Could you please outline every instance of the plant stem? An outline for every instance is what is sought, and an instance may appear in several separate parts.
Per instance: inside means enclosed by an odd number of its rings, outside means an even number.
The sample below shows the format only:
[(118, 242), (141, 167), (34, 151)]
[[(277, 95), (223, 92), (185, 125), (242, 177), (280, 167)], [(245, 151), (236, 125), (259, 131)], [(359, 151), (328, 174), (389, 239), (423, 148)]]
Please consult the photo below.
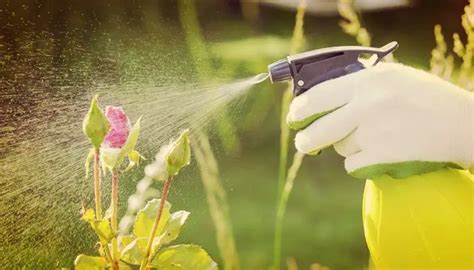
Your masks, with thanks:
[[(236, 270), (240, 269), (239, 260), (231, 224), (229, 209), (226, 193), (219, 177), (218, 165), (207, 136), (205, 133), (205, 127), (202, 127), (199, 135), (201, 144), (194, 144), (194, 148), (198, 150), (201, 148), (202, 158), (198, 159), (198, 163), (201, 174), (201, 179), (206, 191), (206, 195), (210, 212), (216, 232), (216, 237), (218, 249), (223, 262), (223, 270)], [(199, 21), (197, 7), (198, 1), (177, 0), (179, 17), (185, 35), (184, 37), (188, 47), (199, 81), (206, 81), (214, 76), (219, 71), (213, 67), (210, 55), (206, 45), (202, 30)], [(217, 120), (217, 134), (226, 152), (235, 152), (239, 150), (240, 146), (235, 126), (232, 122), (227, 109), (223, 109), (219, 112), (221, 116)]]
[[(282, 98), (280, 127), (281, 131), (280, 140), (280, 149), (279, 172), (277, 191), (277, 215), (275, 223), (274, 245), (273, 269), (276, 270), (280, 269), (281, 257), (282, 221), (283, 223), (284, 211), (281, 213), (281, 205), (283, 198), (285, 179), (287, 179), (286, 171), (288, 153), (289, 133), (289, 129), (286, 123), (286, 117), (292, 98), (292, 92), (293, 88), (290, 83)], [(304, 41), (304, 30), (303, 32), (304, 17), (306, 5), (306, 0), (300, 0), (298, 5), (293, 33), (291, 41), (290, 54), (293, 54), (297, 52), (302, 48)], [(286, 207), (286, 201), (284, 201), (285, 205)]]
[(274, 256), (275, 260), (274, 265), (274, 269), (278, 269), (280, 267), (281, 247), (282, 242), (283, 222), (290, 193), (291, 193), (296, 176), (303, 160), (304, 154), (296, 152), (294, 156), (293, 162), (288, 171), (288, 175), (281, 195), (277, 207), (276, 224), (274, 236), (275, 241), (274, 252)]
[(96, 220), (100, 220), (102, 219), (101, 210), (101, 176), (99, 158), (100, 160), (100, 148), (95, 148), (94, 159), (94, 190), (95, 198), (96, 216)]
[(151, 249), (153, 241), (154, 238), (161, 218), (164, 206), (167, 199), (170, 188), (172, 177), (169, 177), (164, 183), (162, 194), (160, 201), (159, 207), (157, 211), (156, 219), (155, 220), (147, 243), (145, 255), (140, 266), (140, 270), (144, 270), (147, 266), (150, 261), (151, 257)]
[(114, 269), (118, 269), (118, 266), (119, 256), (117, 238), (116, 236), (118, 232), (118, 223), (117, 219), (118, 219), (117, 215), (118, 207), (118, 171), (114, 169), (112, 172), (112, 179), (111, 202), (111, 225), (114, 236), (112, 240), (112, 251), (113, 263), (112, 268)]
[(232, 230), (232, 226), (229, 212), (230, 212), (227, 198), (227, 194), (219, 178), (218, 164), (215, 155), (212, 150), (208, 136), (202, 132), (198, 130), (196, 138), (191, 141), (193, 149), (199, 168), (203, 184), (206, 191), (206, 196), (212, 220), (216, 231), (217, 245), (223, 261), (223, 270), (236, 270), (240, 269), (239, 259)]
[(104, 240), (100, 239), (100, 243), (102, 247), (106, 258), (108, 262), (113, 263), (113, 259), (111, 253), (110, 255), (110, 251), (107, 245), (107, 242)]
[(292, 87), (290, 84), (282, 96), (281, 114), (280, 123), (280, 144), (279, 167), (277, 188), (277, 200), (279, 200), (282, 191), (286, 176), (286, 170), (288, 153), (289, 135), (289, 128), (287, 127), (286, 118), (289, 109), (289, 105), (292, 99)]
[[(102, 219), (101, 204), (101, 181), (100, 158), (100, 148), (95, 148), (94, 157), (94, 187), (96, 215), (96, 220), (98, 221)], [(112, 262), (112, 257), (106, 242), (101, 239), (100, 240), (101, 247), (107, 259), (111, 262)]]

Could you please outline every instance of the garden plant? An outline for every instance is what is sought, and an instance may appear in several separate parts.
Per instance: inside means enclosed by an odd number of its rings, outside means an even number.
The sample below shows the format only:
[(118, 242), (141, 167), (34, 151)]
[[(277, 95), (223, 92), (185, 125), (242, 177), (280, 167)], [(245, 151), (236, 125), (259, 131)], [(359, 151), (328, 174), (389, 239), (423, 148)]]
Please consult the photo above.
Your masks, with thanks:
[[(135, 148), (139, 137), (140, 119), (131, 128), (129, 118), (120, 107), (107, 106), (104, 114), (98, 103), (96, 95), (92, 100), (90, 108), (83, 122), (83, 130), (93, 146), (86, 162), (86, 170), (88, 171), (89, 163), (93, 158), (94, 178), (95, 210), (91, 208), (83, 209), (82, 219), (90, 224), (98, 239), (98, 256), (78, 255), (75, 261), (75, 268), (79, 270), (98, 269), (176, 269), (203, 270), (217, 269), (217, 265), (200, 246), (190, 244), (170, 245), (179, 235), (190, 213), (184, 210), (171, 212), (171, 205), (167, 200), (172, 182), (181, 169), (190, 163), (191, 155), (191, 148), (188, 136), (189, 130), (183, 131), (177, 139), (162, 147), (153, 162), (145, 168), (146, 177), (164, 185), (160, 197), (149, 200), (143, 208), (139, 210), (133, 223), (133, 229), (131, 234), (123, 234), (119, 231), (117, 211), (118, 207), (118, 196), (119, 172), (133, 168), (143, 158)], [(110, 208), (102, 216), (101, 195), (101, 180), (106, 174), (111, 174), (112, 188)], [(126, 158), (129, 162), (127, 167), (121, 166)]]

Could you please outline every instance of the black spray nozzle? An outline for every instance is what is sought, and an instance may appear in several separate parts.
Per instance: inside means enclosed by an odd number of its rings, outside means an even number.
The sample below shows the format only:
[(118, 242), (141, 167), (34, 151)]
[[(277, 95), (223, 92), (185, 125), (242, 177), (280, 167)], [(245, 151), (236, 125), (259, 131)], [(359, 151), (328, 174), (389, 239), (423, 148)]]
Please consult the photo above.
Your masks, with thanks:
[(285, 81), (290, 79), (292, 78), (290, 69), (290, 65), (286, 59), (282, 59), (273, 63), (268, 66), (269, 75), (271, 82)]
[(370, 65), (375, 65), (387, 55), (399, 47), (397, 42), (392, 42), (382, 47), (378, 48), (355, 46), (349, 46), (325, 48), (306, 52), (295, 55), (289, 56), (285, 59), (282, 59), (273, 63), (268, 66), (269, 75), (272, 82), (285, 81), (290, 79), (294, 79), (294, 95), (298, 95), (303, 93), (312, 87), (322, 82), (349, 74), (364, 69), (365, 65), (360, 62), (359, 58), (362, 53), (375, 55), (375, 59)]

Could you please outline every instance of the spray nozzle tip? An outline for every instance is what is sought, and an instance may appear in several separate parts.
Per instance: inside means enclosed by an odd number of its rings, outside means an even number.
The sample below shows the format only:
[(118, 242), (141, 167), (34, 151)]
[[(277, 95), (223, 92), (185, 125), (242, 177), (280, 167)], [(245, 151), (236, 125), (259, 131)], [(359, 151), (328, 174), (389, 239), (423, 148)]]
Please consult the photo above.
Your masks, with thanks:
[(288, 80), (292, 78), (290, 69), (290, 65), (286, 59), (282, 59), (273, 63), (268, 66), (268, 71), (271, 82), (273, 83), (275, 82)]

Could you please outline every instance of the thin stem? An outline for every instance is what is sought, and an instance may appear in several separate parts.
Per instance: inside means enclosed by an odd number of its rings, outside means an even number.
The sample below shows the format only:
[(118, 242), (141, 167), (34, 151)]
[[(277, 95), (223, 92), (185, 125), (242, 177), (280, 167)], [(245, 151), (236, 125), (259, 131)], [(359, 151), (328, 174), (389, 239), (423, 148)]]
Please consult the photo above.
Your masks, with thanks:
[[(218, 249), (223, 261), (223, 270), (239, 270), (239, 258), (237, 252), (229, 214), (229, 209), (225, 191), (222, 187), (221, 180), (219, 177), (218, 166), (213, 153), (211, 147), (202, 145), (203, 158), (198, 162), (201, 173), (201, 179), (204, 185), (205, 189), (211, 216), (216, 230), (216, 237)], [(186, 42), (197, 73), (197, 76), (200, 81), (206, 81), (214, 76), (218, 70), (213, 67), (210, 55), (204, 39), (203, 32), (200, 25), (197, 7), (199, 1), (193, 1), (177, 0), (179, 18), (185, 35), (184, 36)], [(228, 110), (221, 110), (219, 118), (217, 122), (217, 134), (223, 144), (225, 150), (233, 152), (239, 149), (239, 141), (237, 137), (236, 128), (232, 122)], [(200, 136), (202, 140), (209, 144), (208, 139), (204, 132), (205, 127), (202, 127), (202, 131)], [(196, 145), (196, 149), (200, 147)]]
[(100, 220), (102, 219), (101, 210), (101, 182), (100, 161), (100, 148), (95, 148), (94, 159), (94, 190), (95, 198), (96, 216), (96, 220)]
[(239, 259), (232, 230), (232, 225), (229, 212), (230, 212), (227, 198), (227, 194), (219, 178), (218, 164), (210, 144), (208, 136), (199, 130), (195, 139), (191, 140), (193, 149), (199, 168), (202, 182), (205, 188), (207, 200), (212, 220), (216, 231), (217, 245), (223, 260), (223, 270), (240, 270)]
[(172, 177), (169, 177), (164, 183), (162, 194), (160, 201), (159, 207), (157, 211), (156, 219), (155, 220), (147, 243), (145, 255), (140, 267), (140, 270), (145, 270), (150, 261), (152, 256), (151, 251), (152, 244), (160, 221), (165, 203), (167, 199), (170, 188)]
[[(96, 216), (96, 220), (98, 221), (102, 219), (101, 198), (101, 176), (102, 178), (100, 167), (100, 148), (95, 148), (94, 157), (94, 190), (95, 200)], [(107, 243), (101, 239), (100, 240), (101, 247), (107, 259), (111, 262), (112, 262), (112, 257), (109, 250)]]
[(283, 224), (286, 208), (290, 193), (291, 193), (296, 176), (303, 160), (304, 155), (298, 152), (296, 152), (294, 156), (293, 162), (288, 171), (288, 176), (285, 183), (284, 187), (277, 206), (276, 225), (274, 235), (275, 242), (274, 245), (274, 258), (276, 258), (274, 265), (274, 269), (278, 269), (280, 267), (281, 249), (282, 242)]
[[(286, 208), (286, 202), (284, 198), (284, 186), (285, 178), (288, 182), (287, 175), (287, 169), (286, 171), (288, 153), (289, 133), (289, 129), (286, 123), (286, 117), (292, 98), (292, 85), (289, 85), (282, 98), (282, 107), (280, 127), (281, 128), (280, 143), (280, 149), (279, 172), (277, 191), (277, 214), (275, 228), (273, 252), (273, 270), (280, 270), (281, 257), (282, 225), (284, 214), (284, 210), (282, 211), (281, 203), (284, 203), (283, 208)], [(304, 33), (303, 29), (306, 1), (307, 0), (300, 0), (298, 6), (295, 20), (295, 24), (291, 41), (290, 50), (290, 54), (293, 54), (299, 51), (303, 45), (304, 41)]]
[(111, 203), (111, 225), (114, 236), (112, 240), (112, 256), (114, 260), (113, 265), (112, 264), (113, 269), (118, 269), (118, 266), (119, 256), (117, 239), (116, 235), (118, 231), (117, 210), (118, 212), (118, 174), (117, 170), (113, 170), (112, 173), (112, 180)]
[(282, 229), (282, 224), (283, 216), (280, 217), (279, 211), (281, 207), (280, 206), (282, 199), (287, 171), (288, 154), (289, 134), (289, 129), (286, 122), (286, 116), (288, 112), (290, 102), (291, 102), (293, 93), (291, 84), (289, 85), (282, 97), (282, 107), (280, 129), (281, 129), (280, 142), (280, 151), (279, 172), (278, 176), (277, 197), (277, 214), (275, 224), (273, 253), (273, 269), (276, 270), (280, 269), (281, 255)]
[(289, 133), (289, 129), (286, 122), (286, 117), (289, 109), (289, 105), (292, 99), (292, 85), (289, 85), (282, 97), (281, 115), (280, 122), (280, 144), (279, 167), (277, 188), (277, 197), (279, 201), (282, 191), (286, 176), (286, 170), (288, 155)]
[(110, 251), (107, 245), (107, 242), (104, 240), (100, 239), (100, 243), (102, 247), (106, 258), (108, 262), (112, 263), (113, 261), (112, 254), (111, 256)]

